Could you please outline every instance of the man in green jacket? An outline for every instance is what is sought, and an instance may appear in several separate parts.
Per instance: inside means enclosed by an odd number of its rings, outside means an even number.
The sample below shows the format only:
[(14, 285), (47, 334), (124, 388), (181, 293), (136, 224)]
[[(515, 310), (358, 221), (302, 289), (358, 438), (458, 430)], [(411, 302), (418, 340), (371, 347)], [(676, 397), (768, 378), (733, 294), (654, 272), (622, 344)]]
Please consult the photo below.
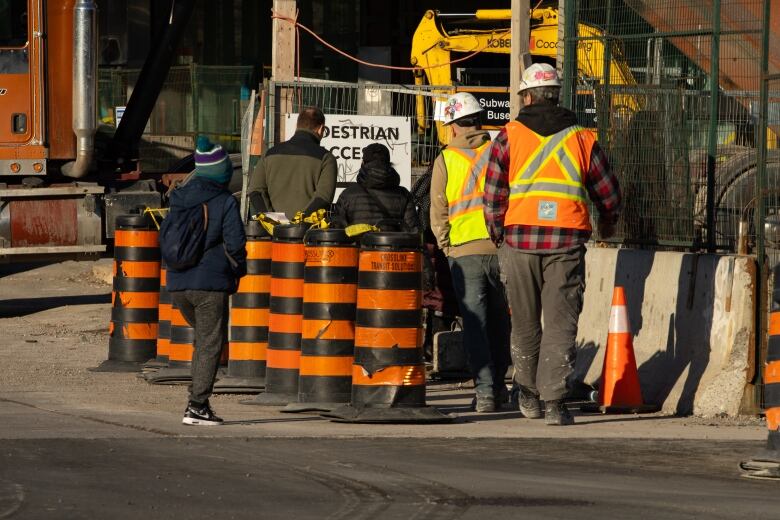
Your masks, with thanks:
[(337, 167), (335, 157), (326, 149), (320, 145), (325, 127), (325, 118), (323, 112), (317, 107), (308, 107), (301, 111), (298, 117), (295, 134), (287, 141), (278, 144), (269, 149), (261, 158), (250, 175), (248, 190), (253, 212), (283, 212), (291, 220), (299, 210), (307, 215), (314, 211), (329, 208), (334, 196), (337, 178)]

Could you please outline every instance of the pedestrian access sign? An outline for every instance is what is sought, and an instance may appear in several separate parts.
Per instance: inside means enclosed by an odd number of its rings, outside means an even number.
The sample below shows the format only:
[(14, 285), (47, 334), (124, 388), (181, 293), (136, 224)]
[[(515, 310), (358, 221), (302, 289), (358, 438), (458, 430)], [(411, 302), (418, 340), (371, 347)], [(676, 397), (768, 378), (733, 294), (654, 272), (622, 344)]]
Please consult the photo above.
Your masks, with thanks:
[[(336, 198), (351, 183), (355, 182), (362, 162), (362, 149), (372, 143), (379, 143), (388, 147), (393, 166), (400, 176), (401, 186), (411, 189), (411, 118), (398, 116), (373, 116), (325, 114), (326, 127), (320, 144), (335, 156), (338, 167)], [(295, 132), (298, 113), (287, 114), (285, 125), (285, 139), (290, 139)]]

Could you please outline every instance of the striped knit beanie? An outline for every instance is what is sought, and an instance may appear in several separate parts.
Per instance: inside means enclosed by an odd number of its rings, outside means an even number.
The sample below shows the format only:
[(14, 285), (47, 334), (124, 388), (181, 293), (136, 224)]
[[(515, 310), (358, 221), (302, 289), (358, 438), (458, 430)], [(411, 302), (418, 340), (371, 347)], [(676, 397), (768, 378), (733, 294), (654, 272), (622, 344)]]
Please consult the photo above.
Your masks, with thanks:
[(205, 135), (198, 136), (195, 153), (195, 176), (209, 179), (222, 184), (226, 184), (230, 181), (233, 171), (232, 165), (226, 153), (220, 145), (212, 143)]

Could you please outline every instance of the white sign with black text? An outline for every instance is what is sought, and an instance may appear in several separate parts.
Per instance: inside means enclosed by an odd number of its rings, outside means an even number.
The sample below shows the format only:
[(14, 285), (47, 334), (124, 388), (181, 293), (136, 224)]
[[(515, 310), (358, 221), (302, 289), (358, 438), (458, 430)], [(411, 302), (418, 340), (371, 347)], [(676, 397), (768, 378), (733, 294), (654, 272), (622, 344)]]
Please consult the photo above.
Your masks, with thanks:
[[(320, 144), (335, 156), (338, 167), (336, 198), (349, 183), (355, 182), (362, 162), (362, 149), (372, 143), (382, 143), (389, 149), (392, 164), (400, 176), (401, 186), (411, 189), (411, 123), (408, 117), (392, 116), (373, 116), (325, 114), (326, 127)], [(285, 129), (286, 139), (290, 139), (295, 131), (298, 113), (287, 114)]]

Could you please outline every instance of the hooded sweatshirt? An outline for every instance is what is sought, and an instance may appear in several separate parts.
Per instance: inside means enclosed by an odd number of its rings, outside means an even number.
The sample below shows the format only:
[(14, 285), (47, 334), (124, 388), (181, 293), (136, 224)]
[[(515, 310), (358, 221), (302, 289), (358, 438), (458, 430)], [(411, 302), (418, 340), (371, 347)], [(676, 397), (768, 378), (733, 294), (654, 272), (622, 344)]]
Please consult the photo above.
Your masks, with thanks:
[[(172, 191), (169, 206), (190, 208), (206, 202), (208, 211), (207, 233), (203, 256), (198, 265), (184, 271), (169, 270), (167, 274), (167, 288), (170, 292), (189, 290), (217, 291), (231, 293), (237, 291), (238, 279), (246, 274), (246, 238), (237, 202), (222, 184), (196, 175), (185, 185)], [(233, 261), (229, 260), (228, 253)]]
[(540, 104), (533, 104), (522, 108), (518, 114), (517, 121), (523, 124), (536, 133), (546, 137), (565, 129), (578, 124), (576, 114), (573, 112), (563, 107)]
[(333, 219), (335, 223), (345, 227), (352, 224), (361, 223), (376, 225), (386, 231), (419, 232), (419, 224), (414, 203), (410, 194), (406, 188), (400, 186), (400, 176), (386, 161), (378, 160), (362, 164), (356, 179), (357, 183), (345, 189), (341, 194), (335, 206)]
[[(471, 241), (457, 246), (450, 245), (449, 232), (450, 228), (449, 219), (448, 202), (446, 194), (446, 189), (448, 177), (444, 158), (441, 153), (435, 160), (431, 182), (430, 199), (430, 212), (431, 228), (440, 247), (447, 256), (455, 258), (470, 255), (497, 254), (496, 247), (489, 238)], [(487, 131), (473, 129), (454, 137), (448, 147), (471, 149), (477, 148), (491, 139)], [(489, 149), (484, 152), (489, 154)]]

